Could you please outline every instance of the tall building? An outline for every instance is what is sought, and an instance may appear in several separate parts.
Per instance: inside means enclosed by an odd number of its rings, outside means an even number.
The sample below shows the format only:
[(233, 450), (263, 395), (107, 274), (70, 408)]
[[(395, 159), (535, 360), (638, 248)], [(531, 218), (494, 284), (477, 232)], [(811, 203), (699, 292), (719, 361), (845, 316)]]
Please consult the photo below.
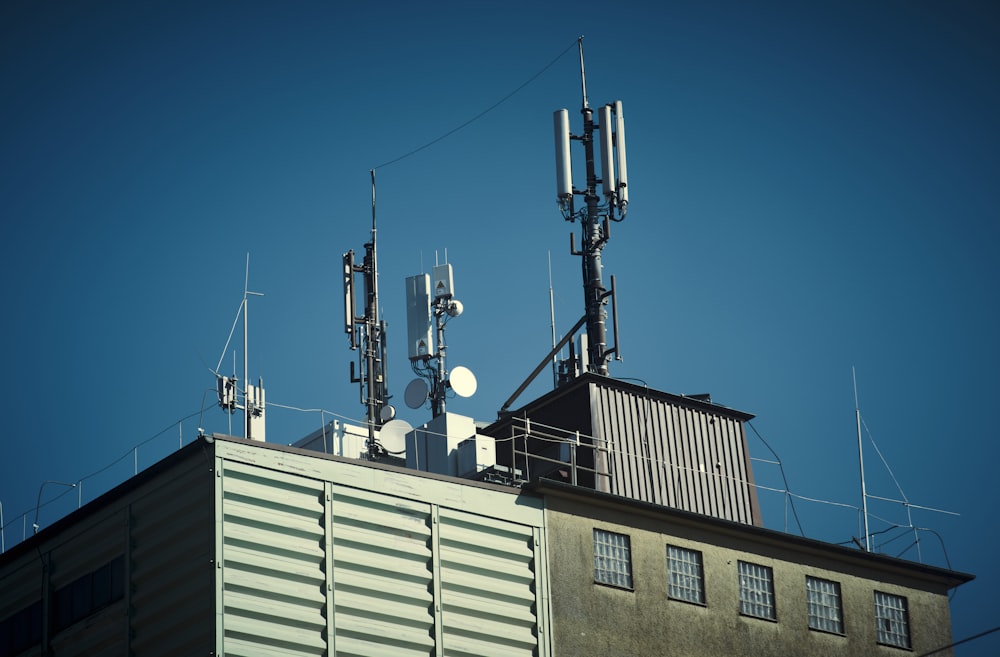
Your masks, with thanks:
[[(0, 556), (0, 657), (103, 655), (555, 656), (888, 655), (926, 652), (951, 644), (948, 592), (973, 576), (763, 529), (759, 522), (742, 425), (750, 416), (697, 399), (670, 395), (598, 376), (583, 376), (487, 427), (448, 413), (413, 431), (406, 441), (409, 451), (423, 453), (422, 467), (407, 467), (402, 458), (365, 459), (363, 430), (342, 425), (300, 442), (326, 450), (205, 435)], [(440, 426), (469, 435), (439, 433)]]

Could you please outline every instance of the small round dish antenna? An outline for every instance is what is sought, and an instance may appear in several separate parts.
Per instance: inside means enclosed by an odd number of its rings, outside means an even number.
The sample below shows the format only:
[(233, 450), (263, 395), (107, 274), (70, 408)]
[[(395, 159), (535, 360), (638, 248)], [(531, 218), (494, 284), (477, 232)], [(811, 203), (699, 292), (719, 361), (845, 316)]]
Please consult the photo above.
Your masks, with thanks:
[(413, 430), (412, 426), (404, 420), (394, 419), (389, 421), (381, 427), (379, 434), (379, 443), (386, 452), (394, 456), (399, 456), (405, 452), (405, 436)]
[(381, 408), (379, 413), (380, 415), (380, 421), (384, 424), (389, 422), (396, 418), (396, 409), (391, 405), (387, 404)]
[(428, 386), (425, 380), (417, 378), (410, 382), (407, 386), (404, 393), (404, 400), (407, 406), (412, 409), (418, 409), (424, 404), (428, 397)]
[(477, 391), (477, 381), (475, 376), (472, 371), (463, 366), (459, 366), (452, 369), (449, 380), (449, 385), (458, 396), (465, 398), (471, 397)]

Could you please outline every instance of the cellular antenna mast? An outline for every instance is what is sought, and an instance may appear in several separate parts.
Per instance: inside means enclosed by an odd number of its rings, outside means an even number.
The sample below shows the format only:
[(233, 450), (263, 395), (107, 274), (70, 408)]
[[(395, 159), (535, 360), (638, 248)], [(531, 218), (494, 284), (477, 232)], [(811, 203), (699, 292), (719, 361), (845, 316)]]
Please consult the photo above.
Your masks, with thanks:
[(418, 377), (408, 385), (404, 394), (405, 403), (412, 409), (421, 408), (429, 399), (433, 417), (437, 417), (446, 413), (446, 397), (451, 393), (464, 398), (471, 397), (477, 389), (477, 381), (472, 371), (465, 367), (459, 366), (449, 370), (446, 364), (447, 345), (445, 339), (445, 327), (450, 320), (461, 315), (463, 311), (463, 304), (455, 298), (453, 269), (450, 263), (434, 265), (431, 276), (425, 273), (409, 277), (405, 280), (406, 288), (409, 357), (411, 368)]
[[(612, 303), (613, 321), (617, 325), (614, 276), (609, 291), (603, 283), (601, 253), (610, 236), (610, 221), (621, 221), (625, 217), (628, 202), (624, 126), (621, 100), (598, 108), (598, 123), (594, 121), (594, 111), (590, 108), (587, 93), (583, 49), (583, 36), (579, 40), (583, 127), (583, 135), (570, 135), (569, 112), (565, 109), (556, 111), (554, 117), (557, 172), (557, 195), (561, 211), (567, 222), (579, 219), (582, 229), (581, 250), (576, 250), (574, 237), (571, 233), (571, 253), (581, 256), (585, 302), (587, 335), (586, 370), (604, 375), (608, 375), (608, 364), (612, 355), (620, 361), (617, 326), (614, 330), (614, 345), (608, 346), (605, 307), (610, 297)], [(573, 187), (570, 147), (571, 140), (581, 141), (585, 149), (586, 185), (582, 190)], [(599, 146), (602, 178), (598, 178), (595, 162), (595, 128), (600, 134)], [(574, 195), (583, 196), (586, 207), (578, 213), (574, 209)], [(602, 193), (598, 194), (598, 182), (602, 185)]]
[[(368, 445), (369, 455), (374, 456), (378, 453), (374, 430), (395, 417), (395, 410), (388, 402), (386, 354), (386, 323), (379, 319), (378, 291), (376, 201), (375, 169), (370, 171), (372, 192), (372, 222), (370, 242), (364, 244), (365, 254), (361, 265), (356, 265), (354, 250), (349, 250), (343, 257), (343, 265), (345, 304), (345, 332), (349, 335), (351, 350), (359, 350), (358, 373), (352, 360), (350, 367), (351, 381), (360, 385), (360, 402), (365, 406), (369, 436)], [(361, 274), (363, 278), (364, 312), (359, 316), (356, 312), (355, 274)]]
[[(627, 211), (628, 197), (624, 123), (621, 100), (598, 109), (599, 123), (594, 123), (594, 113), (588, 102), (583, 51), (583, 36), (578, 39), (582, 96), (583, 134), (571, 135), (568, 109), (562, 109), (554, 112), (557, 195), (559, 206), (564, 218), (571, 222), (579, 219), (582, 229), (581, 250), (576, 251), (575, 236), (571, 233), (570, 252), (581, 257), (586, 313), (552, 349), (499, 410), (501, 418), (520, 395), (565, 345), (570, 344), (570, 359), (559, 364), (566, 366), (564, 373), (555, 375), (556, 384), (563, 383), (585, 371), (607, 376), (610, 357), (621, 360), (617, 322), (617, 296), (614, 276), (610, 276), (610, 290), (603, 284), (601, 253), (610, 236), (610, 221), (623, 221)], [(570, 143), (574, 140), (584, 143), (587, 185), (582, 189), (573, 187)], [(605, 308), (610, 298), (612, 309), (614, 344), (609, 348), (606, 325), (607, 313)], [(595, 128), (600, 135), (599, 150), (603, 177), (597, 178), (594, 143)], [(580, 356), (574, 356), (572, 338), (586, 324), (586, 334), (581, 336)], [(584, 197), (586, 207), (579, 212), (574, 209), (574, 195)]]

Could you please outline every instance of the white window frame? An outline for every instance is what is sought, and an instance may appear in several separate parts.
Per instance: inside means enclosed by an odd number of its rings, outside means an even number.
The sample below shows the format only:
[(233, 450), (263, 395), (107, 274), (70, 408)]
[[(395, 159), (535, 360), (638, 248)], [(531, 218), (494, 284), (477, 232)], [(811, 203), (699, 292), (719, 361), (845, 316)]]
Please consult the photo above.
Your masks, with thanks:
[(874, 601), (877, 644), (907, 649), (911, 649), (910, 629), (907, 598), (901, 596), (887, 593), (876, 590), (874, 594)]
[(768, 620), (777, 620), (776, 613), (776, 604), (774, 590), (774, 575), (771, 567), (744, 561), (738, 561), (739, 597), (739, 607), (741, 615)]
[(839, 582), (806, 575), (807, 610), (809, 629), (841, 635), (845, 635), (841, 587)]
[(633, 589), (630, 536), (597, 528), (593, 528), (594, 552), (594, 579), (595, 583), (631, 590)]
[(667, 571), (668, 579), (667, 584), (668, 598), (699, 605), (706, 606), (706, 599), (702, 553), (697, 550), (671, 545), (666, 545)]

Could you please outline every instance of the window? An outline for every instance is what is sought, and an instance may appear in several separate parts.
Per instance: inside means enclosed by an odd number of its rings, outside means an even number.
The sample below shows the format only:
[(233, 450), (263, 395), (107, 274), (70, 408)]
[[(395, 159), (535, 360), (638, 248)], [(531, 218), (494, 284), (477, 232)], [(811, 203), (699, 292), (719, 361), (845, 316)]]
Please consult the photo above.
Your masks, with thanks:
[(844, 634), (843, 618), (840, 587), (839, 583), (827, 580), (806, 576), (808, 619), (810, 629), (840, 634)]
[(594, 528), (593, 532), (594, 544), (594, 582), (631, 589), (632, 583), (630, 540), (628, 536)]
[(911, 649), (909, 631), (907, 599), (903, 597), (875, 591), (874, 595), (877, 643), (907, 649)]
[(766, 619), (775, 620), (776, 616), (773, 582), (773, 571), (770, 567), (739, 561), (738, 566), (740, 609), (740, 614)]
[(40, 643), (42, 630), (42, 605), (40, 600), (18, 611), (6, 619), (0, 622), (0, 657), (6, 657), (20, 654), (32, 646)]
[(99, 568), (56, 590), (53, 598), (54, 622), (53, 631), (58, 632), (124, 597), (124, 558), (120, 556)]
[(667, 545), (668, 597), (670, 598), (698, 604), (705, 604), (702, 562), (701, 552)]

